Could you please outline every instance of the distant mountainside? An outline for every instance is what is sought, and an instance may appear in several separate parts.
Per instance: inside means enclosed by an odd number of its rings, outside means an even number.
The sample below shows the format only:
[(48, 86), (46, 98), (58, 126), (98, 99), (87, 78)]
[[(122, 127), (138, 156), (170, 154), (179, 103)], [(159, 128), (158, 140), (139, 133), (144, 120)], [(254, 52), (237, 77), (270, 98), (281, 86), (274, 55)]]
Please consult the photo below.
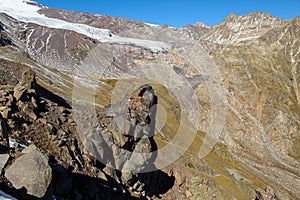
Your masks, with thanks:
[[(283, 20), (265, 13), (257, 12), (241, 16), (231, 14), (216, 26), (207, 26), (200, 22), (180, 28), (153, 25), (121, 18), (48, 8), (30, 0), (0, 0), (0, 113), (7, 119), (10, 132), (10, 140), (23, 145), (12, 146), (8, 161), (3, 166), (0, 189), (19, 199), (36, 199), (34, 192), (26, 184), (27, 193), (20, 189), (6, 176), (21, 157), (32, 151), (37, 155), (44, 154), (48, 156), (53, 176), (44, 198), (73, 199), (130, 199), (135, 198), (164, 199), (267, 199), (268, 195), (275, 199), (298, 199), (300, 194), (300, 142), (300, 16), (290, 20)], [(134, 166), (136, 160), (157, 169), (157, 172), (138, 173), (144, 170), (125, 172), (125, 168)], [(34, 143), (38, 149), (21, 153), (22, 147)], [(126, 116), (132, 124), (120, 124), (118, 116)], [(105, 162), (105, 151), (114, 156), (113, 162)], [(157, 148), (159, 153), (151, 158), (142, 153), (156, 152)], [(128, 156), (128, 152), (141, 153), (141, 157)], [(136, 138), (139, 133), (145, 133), (147, 137)], [(140, 126), (139, 132), (130, 130), (127, 125), (135, 130)], [(30, 87), (24, 86), (30, 78)], [(154, 121), (155, 129), (149, 126)], [(154, 112), (155, 119), (149, 120)], [(158, 105), (152, 110), (150, 105)], [(165, 153), (171, 148), (171, 153)]]

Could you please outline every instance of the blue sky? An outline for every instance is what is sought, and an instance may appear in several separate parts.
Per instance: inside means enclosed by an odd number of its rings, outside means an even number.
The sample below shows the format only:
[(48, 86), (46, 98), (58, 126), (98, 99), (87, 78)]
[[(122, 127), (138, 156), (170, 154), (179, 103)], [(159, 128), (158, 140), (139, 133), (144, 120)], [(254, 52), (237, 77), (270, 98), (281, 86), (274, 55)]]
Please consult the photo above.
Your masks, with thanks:
[(57, 8), (97, 14), (102, 14), (112, 16), (116, 16), (160, 25), (167, 24), (174, 27), (180, 27), (200, 21), (208, 25), (215, 25), (221, 22), (228, 14), (233, 13), (237, 15), (241, 15), (256, 11), (267, 12), (274, 16), (284, 19), (290, 19), (300, 15), (300, 0), (209, 0), (205, 1), (197, 0), (85, 0), (81, 1), (67, 0), (35, 0), (38, 2), (51, 8)]

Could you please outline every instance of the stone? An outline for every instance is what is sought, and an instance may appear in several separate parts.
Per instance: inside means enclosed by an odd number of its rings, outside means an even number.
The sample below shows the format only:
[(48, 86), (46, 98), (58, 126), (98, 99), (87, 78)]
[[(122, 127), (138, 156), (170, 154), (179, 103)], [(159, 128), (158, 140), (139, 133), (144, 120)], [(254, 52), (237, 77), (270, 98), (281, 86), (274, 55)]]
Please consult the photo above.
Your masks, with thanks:
[(31, 102), (34, 108), (37, 108), (38, 106), (35, 98), (33, 96), (31, 99)]
[(65, 113), (66, 110), (67, 109), (61, 106), (58, 108), (58, 109), (60, 113)]
[(97, 174), (97, 178), (104, 180), (104, 181), (108, 181), (107, 177), (106, 177), (105, 173), (100, 170), (98, 170)]
[(46, 193), (49, 186), (52, 180), (52, 170), (48, 162), (48, 156), (44, 155), (35, 145), (31, 145), (22, 151), (23, 155), (16, 159), (10, 167), (6, 171), (5, 176), (12, 184), (16, 189), (20, 189), (24, 186), (27, 190), (27, 193), (34, 196), (39, 198), (43, 197)]
[(10, 108), (6, 108), (6, 109), (2, 111), (3, 118), (7, 119), (9, 117), (11, 110)]
[(43, 118), (39, 118), (37, 121), (45, 125), (47, 125), (47, 119)]
[(14, 94), (13, 95), (16, 100), (19, 101), (23, 95), (25, 91), (25, 88), (21, 85), (17, 85), (14, 89)]
[(6, 109), (8, 107), (4, 106), (0, 106), (0, 111), (2, 111)]
[(144, 137), (143, 138), (142, 137), (138, 143), (137, 143), (135, 148), (135, 152), (140, 153), (150, 153), (151, 151), (151, 143), (149, 139), (150, 138)]
[(37, 116), (34, 112), (32, 107), (31, 109), (31, 106), (28, 104), (27, 103), (23, 109), (22, 108), (23, 112), (24, 112), (31, 118), (34, 120), (38, 119), (37, 118)]
[(14, 98), (12, 94), (9, 94), (8, 98), (6, 99), (8, 100), (6, 105), (7, 107), (11, 107), (12, 105), (13, 100), (14, 102)]
[(23, 109), (24, 108), (26, 104), (24, 102), (20, 101), (19, 100), (16, 104), (22, 111)]
[(103, 169), (103, 171), (104, 173), (118, 181), (118, 177), (116, 173), (116, 170), (108, 166), (105, 166)]
[(9, 155), (7, 154), (0, 154), (0, 172), (1, 172), (7, 162), (9, 158)]
[(122, 171), (122, 173), (121, 180), (124, 185), (128, 185), (131, 179), (132, 181), (133, 178), (133, 173), (129, 171)]
[(7, 102), (8, 99), (5, 97), (1, 97), (0, 100), (1, 103), (3, 103)]
[(188, 199), (192, 197), (192, 193), (191, 192), (187, 190), (185, 193), (187, 198), (188, 198)]
[(66, 136), (68, 134), (66, 132), (62, 130), (58, 130), (57, 133), (59, 136)]
[(179, 172), (175, 172), (174, 174), (176, 182), (176, 184), (180, 187), (184, 184), (186, 180), (186, 176), (180, 171)]

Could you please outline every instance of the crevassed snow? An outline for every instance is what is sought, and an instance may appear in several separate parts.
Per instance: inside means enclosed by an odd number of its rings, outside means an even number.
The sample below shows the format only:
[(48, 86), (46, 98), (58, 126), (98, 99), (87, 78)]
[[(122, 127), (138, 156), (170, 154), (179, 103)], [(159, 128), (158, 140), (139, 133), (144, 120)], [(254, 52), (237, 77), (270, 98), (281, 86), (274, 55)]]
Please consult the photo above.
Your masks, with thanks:
[(27, 2), (35, 3), (34, 1), (26, 0), (0, 0), (0, 12), (4, 13), (20, 21), (28, 23), (33, 23), (51, 28), (69, 30), (85, 35), (89, 37), (97, 40), (101, 42), (109, 43), (128, 44), (148, 49), (154, 52), (164, 52), (171, 48), (171, 45), (163, 42), (154, 41), (138, 39), (121, 37), (112, 34), (110, 30), (97, 28), (90, 26), (84, 24), (72, 23), (57, 19), (47, 17), (37, 12), (42, 8), (37, 6), (26, 3)]

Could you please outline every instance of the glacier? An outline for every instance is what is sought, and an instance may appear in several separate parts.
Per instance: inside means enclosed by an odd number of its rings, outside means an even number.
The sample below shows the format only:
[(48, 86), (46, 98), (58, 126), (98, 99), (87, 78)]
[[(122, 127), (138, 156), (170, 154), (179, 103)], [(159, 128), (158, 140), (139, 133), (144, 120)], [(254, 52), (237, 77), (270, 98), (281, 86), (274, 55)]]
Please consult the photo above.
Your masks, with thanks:
[(121, 37), (113, 34), (110, 30), (106, 29), (102, 29), (83, 24), (74, 23), (68, 22), (58, 19), (50, 18), (38, 12), (41, 9), (47, 9), (47, 7), (40, 5), (33, 1), (29, 0), (0, 0), (0, 12), (4, 13), (20, 21), (27, 23), (32, 23), (51, 28), (68, 30), (73, 31), (97, 40), (103, 43), (108, 43), (125, 45), (126, 44), (130, 45), (144, 48), (149, 50), (153, 52), (167, 52), (172, 47), (171, 44), (165, 43), (163, 42), (147, 40), (131, 38)]

